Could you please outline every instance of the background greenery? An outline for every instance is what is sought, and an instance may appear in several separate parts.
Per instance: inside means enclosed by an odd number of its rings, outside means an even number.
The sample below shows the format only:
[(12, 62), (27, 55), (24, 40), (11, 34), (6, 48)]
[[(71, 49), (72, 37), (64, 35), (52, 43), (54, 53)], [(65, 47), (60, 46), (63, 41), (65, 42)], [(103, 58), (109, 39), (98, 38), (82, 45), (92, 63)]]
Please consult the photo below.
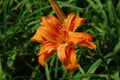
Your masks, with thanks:
[(57, 2), (64, 11), (66, 15), (70, 13), (70, 12), (74, 12), (82, 17), (88, 18), (87, 19), (84, 25), (78, 29), (76, 30), (79, 31), (84, 31), (89, 33), (93, 35), (97, 48), (95, 51), (80, 47), (76, 46), (77, 58), (78, 61), (80, 65), (79, 70), (70, 73), (66, 73), (65, 69), (58, 59), (57, 55), (56, 54), (47, 60), (47, 63), (45, 64), (45, 68), (41, 67), (38, 63), (36, 54), (39, 50), (39, 44), (31, 41), (30, 38), (33, 36), (41, 21), (39, 16), (46, 16), (55, 15), (55, 14), (51, 7), (49, 3), (49, 0), (0, 0), (0, 80), (120, 80), (120, 0), (56, 0)]

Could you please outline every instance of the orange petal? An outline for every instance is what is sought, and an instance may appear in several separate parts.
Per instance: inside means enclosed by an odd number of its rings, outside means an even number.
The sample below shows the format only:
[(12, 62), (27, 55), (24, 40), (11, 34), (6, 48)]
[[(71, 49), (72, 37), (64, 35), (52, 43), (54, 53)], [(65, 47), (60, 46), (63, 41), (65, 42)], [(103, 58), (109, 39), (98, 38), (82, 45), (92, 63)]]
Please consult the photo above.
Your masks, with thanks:
[(49, 29), (49, 28), (42, 26), (41, 25), (41, 29), (39, 31), (40, 34), (45, 40), (53, 42), (57, 42), (59, 39), (60, 35), (58, 34), (56, 34), (58, 33), (54, 31)]
[(47, 52), (43, 54), (41, 54), (38, 58), (38, 63), (43, 66), (44, 66), (45, 61), (51, 56), (53, 55), (55, 51), (51, 51), (53, 52), (47, 53)]
[(66, 67), (68, 72), (75, 71), (73, 70), (78, 70), (78, 68), (79, 64), (77, 62), (75, 50), (71, 47), (69, 48), (67, 53), (69, 53), (69, 58), (70, 62)]
[(62, 26), (58, 20), (53, 16), (51, 16), (48, 18), (42, 17), (42, 21), (43, 20), (41, 24), (41, 28), (39, 32), (40, 32), (40, 35), (44, 38), (49, 41), (55, 42), (59, 41), (59, 38), (62, 32), (61, 33)]
[(78, 16), (74, 13), (73, 12), (69, 14), (67, 18), (68, 19), (65, 19), (64, 27), (66, 31), (75, 31), (77, 27), (81, 26), (85, 21), (87, 19), (83, 18), (82, 18)]
[(66, 49), (66, 45), (65, 44), (61, 44), (57, 49), (58, 55), (59, 58), (63, 65), (64, 64), (66, 67), (68, 64), (68, 59), (65, 51)]
[(69, 37), (68, 42), (73, 42), (74, 44), (78, 44), (78, 45), (92, 49), (96, 49), (96, 46), (93, 42), (92, 36), (90, 34), (86, 33), (81, 33), (83, 32), (79, 33), (81, 32), (77, 33), (79, 32), (73, 33), (75, 32), (69, 32)]
[(42, 42), (46, 40), (40, 35), (40, 26), (37, 30), (37, 31), (33, 37), (30, 39), (33, 41), (41, 43)]
[(41, 46), (40, 52), (37, 54), (39, 56), (38, 61), (42, 66), (44, 66), (44, 62), (52, 55), (54, 54), (58, 45), (55, 43), (45, 41)]
[(56, 17), (52, 16), (48, 17), (49, 18), (42, 17), (42, 21), (41, 25), (45, 27), (50, 29), (51, 30), (56, 31), (54, 32), (59, 32), (62, 27), (61, 23), (59, 21)]
[(72, 46), (67, 44), (62, 44), (57, 48), (58, 54), (58, 56), (63, 65), (65, 66), (68, 72), (71, 71), (77, 70), (78, 68), (78, 64), (76, 59), (76, 55), (74, 50)]

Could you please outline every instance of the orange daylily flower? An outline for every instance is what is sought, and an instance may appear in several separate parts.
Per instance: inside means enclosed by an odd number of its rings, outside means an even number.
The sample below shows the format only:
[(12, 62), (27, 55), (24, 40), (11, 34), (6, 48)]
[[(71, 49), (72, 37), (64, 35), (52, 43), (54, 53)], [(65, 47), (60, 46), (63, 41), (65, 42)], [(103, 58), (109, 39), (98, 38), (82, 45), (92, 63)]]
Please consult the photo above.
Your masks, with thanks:
[(47, 17), (49, 18), (42, 17), (42, 20), (41, 25), (37, 30), (37, 31), (33, 37), (31, 38), (32, 40), (43, 44), (41, 44), (40, 52), (38, 53), (39, 59), (38, 57), (38, 61), (43, 67), (45, 62), (45, 61), (57, 51), (58, 58), (59, 58), (62, 64), (66, 67), (67, 71), (72, 71), (77, 70), (79, 65), (76, 58), (76, 55), (74, 47), (76, 45), (82, 46), (90, 49), (96, 49), (96, 45), (93, 43), (92, 36), (90, 34), (83, 32), (75, 32), (76, 29), (84, 23), (85, 19), (86, 18), (82, 18), (78, 16), (74, 13), (70, 13), (66, 19), (64, 21), (62, 25), (59, 20), (55, 17), (53, 16)]

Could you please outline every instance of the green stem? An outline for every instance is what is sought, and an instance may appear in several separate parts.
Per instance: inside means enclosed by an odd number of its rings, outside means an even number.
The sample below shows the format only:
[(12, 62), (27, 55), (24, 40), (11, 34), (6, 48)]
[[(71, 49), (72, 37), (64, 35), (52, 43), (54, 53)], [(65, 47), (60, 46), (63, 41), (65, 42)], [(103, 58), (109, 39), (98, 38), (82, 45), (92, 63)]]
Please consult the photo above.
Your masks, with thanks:
[(49, 80), (50, 80), (50, 76), (48, 67), (47, 63), (45, 63), (45, 67), (46, 79)]
[(3, 12), (4, 18), (4, 27), (8, 26), (7, 25), (7, 5), (6, 0), (4, 0), (4, 14)]

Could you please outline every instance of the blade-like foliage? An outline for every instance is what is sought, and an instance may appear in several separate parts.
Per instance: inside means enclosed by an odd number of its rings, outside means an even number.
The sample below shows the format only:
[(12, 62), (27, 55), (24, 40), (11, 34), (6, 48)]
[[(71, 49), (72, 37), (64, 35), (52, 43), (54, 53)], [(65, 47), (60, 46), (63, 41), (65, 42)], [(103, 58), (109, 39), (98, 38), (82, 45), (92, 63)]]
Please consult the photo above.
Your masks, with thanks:
[(119, 80), (120, 78), (120, 0), (56, 0), (67, 16), (70, 12), (74, 12), (81, 16), (86, 18), (86, 21), (84, 25), (76, 30), (76, 31), (80, 31), (87, 32), (93, 35), (94, 41), (95, 42), (97, 46), (97, 50), (90, 50), (81, 47), (75, 46), (77, 55), (77, 59), (80, 65), (78, 71), (70, 72), (72, 73), (67, 73), (62, 64), (60, 63), (56, 54), (49, 58), (46, 63), (44, 68), (38, 64), (37, 59), (36, 53), (40, 52), (39, 51), (39, 44), (34, 43), (30, 39), (34, 34), (36, 30), (40, 25), (41, 20), (40, 17), (43, 16), (48, 17), (46, 16), (54, 15), (56, 16), (50, 5), (49, 0), (0, 0), (0, 80)]

